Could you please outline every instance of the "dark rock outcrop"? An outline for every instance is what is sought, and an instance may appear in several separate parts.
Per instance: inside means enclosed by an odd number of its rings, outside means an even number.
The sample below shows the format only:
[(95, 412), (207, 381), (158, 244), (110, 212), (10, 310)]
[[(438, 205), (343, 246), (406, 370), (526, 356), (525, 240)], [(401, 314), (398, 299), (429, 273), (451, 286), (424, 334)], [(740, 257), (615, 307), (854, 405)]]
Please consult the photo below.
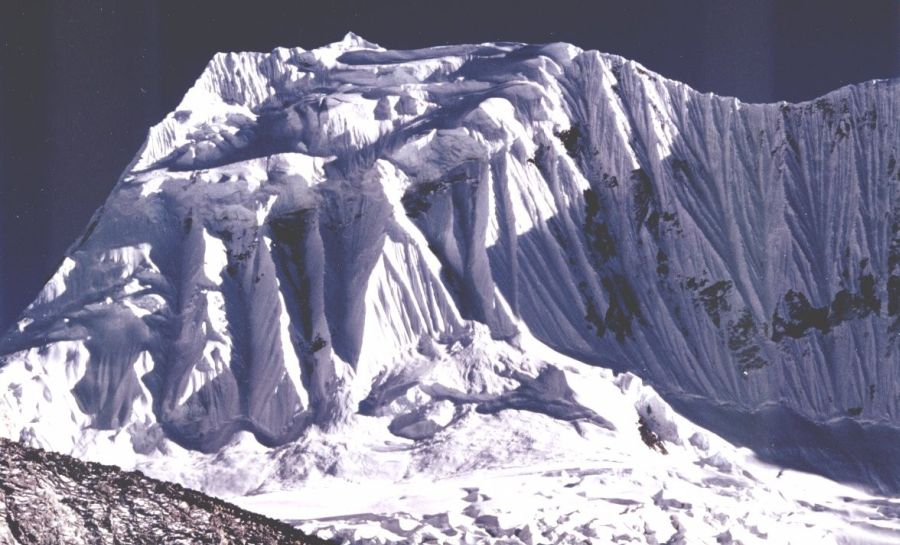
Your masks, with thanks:
[(233, 505), (172, 483), (155, 480), (136, 472), (122, 471), (116, 467), (81, 461), (65, 455), (25, 447), (17, 443), (0, 438), (0, 545), (65, 544), (267, 544), (325, 545), (326, 541), (306, 535), (288, 525), (241, 509)]

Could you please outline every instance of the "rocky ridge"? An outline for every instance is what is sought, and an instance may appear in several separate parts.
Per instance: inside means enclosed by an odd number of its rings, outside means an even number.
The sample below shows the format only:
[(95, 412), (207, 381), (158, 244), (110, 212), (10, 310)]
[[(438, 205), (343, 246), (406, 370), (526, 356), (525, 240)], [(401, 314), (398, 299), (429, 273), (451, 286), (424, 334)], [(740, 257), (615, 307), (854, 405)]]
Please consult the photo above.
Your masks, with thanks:
[(308, 536), (286, 524), (238, 508), (221, 500), (169, 483), (149, 478), (138, 472), (123, 471), (116, 467), (81, 461), (68, 456), (27, 447), (0, 438), (0, 545), (101, 544), (185, 544), (327, 545), (326, 541)]

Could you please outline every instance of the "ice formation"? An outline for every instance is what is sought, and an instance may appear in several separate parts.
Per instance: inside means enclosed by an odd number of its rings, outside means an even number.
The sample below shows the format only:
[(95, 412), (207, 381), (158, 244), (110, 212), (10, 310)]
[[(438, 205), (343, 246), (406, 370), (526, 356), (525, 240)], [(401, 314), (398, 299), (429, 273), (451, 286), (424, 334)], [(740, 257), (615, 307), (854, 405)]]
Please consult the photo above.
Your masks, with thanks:
[[(563, 44), (498, 43), (391, 52), (352, 35), (320, 49), (217, 54), (175, 111), (150, 131), (146, 142), (51, 280), (0, 345), (0, 435), (59, 451), (131, 467), (222, 495), (263, 512), (359, 543), (421, 542), (430, 531), (438, 542), (469, 543), (638, 539), (672, 543), (787, 542), (890, 542), (897, 537), (898, 503), (868, 495), (900, 491), (900, 465), (889, 460), (900, 444), (900, 168), (900, 81), (874, 81), (843, 88), (806, 104), (751, 104), (694, 91), (625, 59)], [(512, 481), (523, 484), (521, 497), (498, 498)], [(364, 486), (365, 497), (347, 501), (349, 482)], [(338, 491), (316, 508), (313, 491)], [(794, 470), (811, 471), (862, 488), (853, 488)]]

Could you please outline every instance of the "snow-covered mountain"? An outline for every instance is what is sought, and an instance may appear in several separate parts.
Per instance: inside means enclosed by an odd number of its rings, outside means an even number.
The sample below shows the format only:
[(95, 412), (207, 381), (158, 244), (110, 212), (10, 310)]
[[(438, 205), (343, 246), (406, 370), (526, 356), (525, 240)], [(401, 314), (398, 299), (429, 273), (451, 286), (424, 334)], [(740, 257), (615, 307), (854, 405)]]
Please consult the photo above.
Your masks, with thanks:
[[(173, 114), (151, 129), (146, 142), (57, 272), (0, 346), (0, 434), (58, 451), (132, 467), (222, 495), (264, 512), (363, 542), (419, 542), (427, 531), (446, 542), (539, 538), (537, 532), (607, 542), (618, 536), (688, 543), (828, 539), (836, 543), (896, 530), (897, 504), (777, 467), (809, 470), (884, 493), (900, 491), (900, 465), (891, 461), (900, 441), (900, 125), (900, 81), (875, 81), (843, 88), (811, 103), (754, 105), (694, 91), (627, 60), (566, 45), (489, 44), (391, 52), (352, 35), (320, 49), (216, 55)], [(504, 478), (523, 483), (525, 502), (495, 501)], [(371, 486), (365, 497), (348, 500), (350, 482)], [(767, 465), (696, 424), (756, 451)]]

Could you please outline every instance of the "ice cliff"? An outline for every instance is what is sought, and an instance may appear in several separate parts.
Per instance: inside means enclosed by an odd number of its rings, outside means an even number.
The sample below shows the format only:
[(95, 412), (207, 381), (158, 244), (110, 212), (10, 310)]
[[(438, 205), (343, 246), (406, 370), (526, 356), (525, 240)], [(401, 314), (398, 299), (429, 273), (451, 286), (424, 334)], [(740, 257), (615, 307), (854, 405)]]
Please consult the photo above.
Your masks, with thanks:
[(278, 450), (372, 420), (398, 441), (432, 445), (470, 415), (537, 414), (565, 423), (621, 431), (603, 407), (629, 407), (636, 435), (639, 403), (618, 400), (623, 388), (585, 392), (565, 365), (534, 356), (537, 345), (591, 365), (639, 375), (685, 415), (772, 461), (883, 490), (900, 490), (900, 464), (883, 462), (900, 438), (900, 81), (875, 81), (849, 86), (807, 103), (750, 104), (698, 92), (624, 59), (564, 44), (530, 45), (502, 43), (391, 52), (352, 35), (320, 49), (217, 54), (177, 109), (149, 131), (147, 141), (46, 287), (0, 344), (0, 434), (49, 448), (96, 458), (111, 440), (120, 456), (149, 456), (175, 447), (215, 454), (250, 433), (257, 443)]

